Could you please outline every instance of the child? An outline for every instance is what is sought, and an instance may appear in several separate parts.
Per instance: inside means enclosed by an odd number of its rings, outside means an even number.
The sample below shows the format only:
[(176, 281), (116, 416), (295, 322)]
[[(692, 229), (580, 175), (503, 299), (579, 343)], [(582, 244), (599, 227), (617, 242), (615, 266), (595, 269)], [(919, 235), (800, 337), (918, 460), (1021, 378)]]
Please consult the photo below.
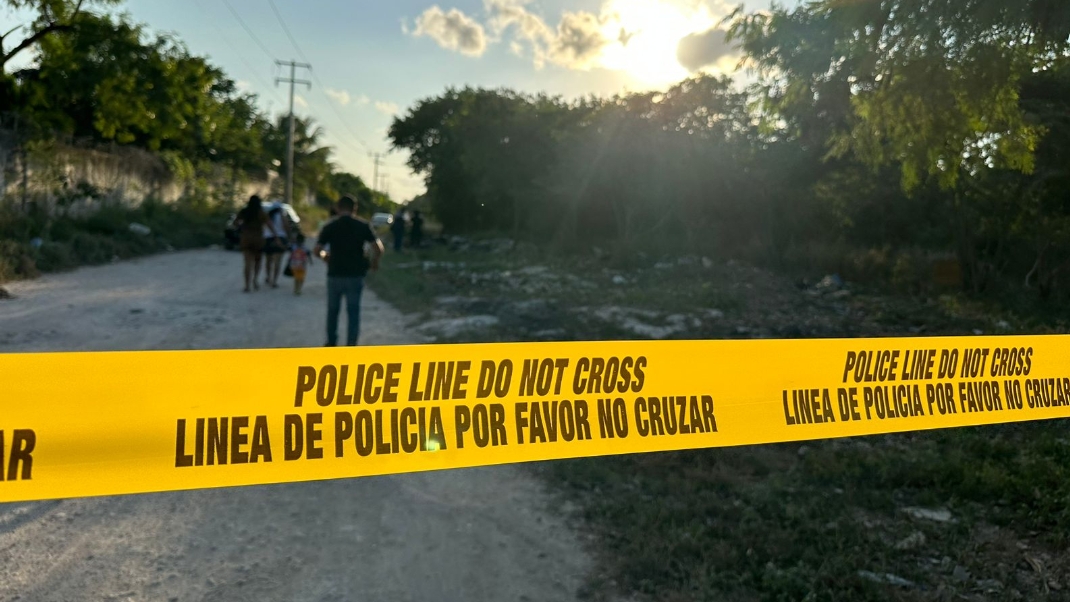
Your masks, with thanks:
[(307, 271), (311, 264), (312, 253), (305, 246), (305, 236), (299, 232), (296, 236), (296, 241), (291, 250), (289, 261), (289, 266), (294, 278), (294, 295), (300, 295)]

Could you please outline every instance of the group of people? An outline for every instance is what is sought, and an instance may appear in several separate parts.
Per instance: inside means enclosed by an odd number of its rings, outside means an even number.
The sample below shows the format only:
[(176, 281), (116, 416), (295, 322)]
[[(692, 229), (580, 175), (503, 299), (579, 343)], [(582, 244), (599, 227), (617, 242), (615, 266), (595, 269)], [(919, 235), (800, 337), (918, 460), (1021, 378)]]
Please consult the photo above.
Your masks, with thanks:
[[(394, 247), (394, 251), (401, 251), (403, 247), (405, 235), (405, 217), (404, 212), (399, 211), (394, 217), (391, 227)], [(413, 213), (411, 220), (411, 228), (409, 234), (411, 247), (418, 247), (422, 244), (424, 219), (418, 210)]]
[(304, 234), (292, 227), (282, 214), (282, 208), (276, 205), (265, 211), (261, 198), (254, 194), (236, 217), (240, 233), (240, 247), (243, 253), (245, 292), (259, 289), (258, 280), (262, 258), (266, 256), (265, 284), (277, 289), (282, 255), (289, 245), (288, 274), (294, 278), (294, 292), (299, 295), (313, 258), (318, 255), (327, 265), (327, 346), (336, 346), (338, 342), (338, 320), (344, 298), (347, 316), (346, 346), (356, 345), (360, 328), (360, 305), (364, 278), (368, 271), (377, 271), (384, 248), (369, 223), (354, 216), (355, 201), (346, 195), (338, 201), (333, 218), (322, 227), (312, 252), (306, 248)]
[(237, 213), (236, 224), (240, 233), (240, 248), (243, 254), (244, 292), (259, 290), (260, 265), (264, 264), (264, 281), (266, 286), (277, 288), (282, 269), (282, 257), (289, 247), (291, 266), (295, 283), (295, 294), (300, 294), (304, 279), (305, 271), (309, 266), (310, 257), (304, 246), (304, 238), (300, 231), (295, 232), (293, 227), (283, 213), (282, 206), (276, 203), (265, 209), (261, 198), (254, 194), (243, 209)]

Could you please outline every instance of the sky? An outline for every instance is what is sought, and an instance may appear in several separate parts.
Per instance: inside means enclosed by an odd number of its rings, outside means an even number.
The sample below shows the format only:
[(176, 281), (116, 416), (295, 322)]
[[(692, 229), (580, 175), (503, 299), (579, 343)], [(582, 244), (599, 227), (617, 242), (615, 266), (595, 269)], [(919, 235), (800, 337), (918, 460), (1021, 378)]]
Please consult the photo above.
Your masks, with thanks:
[[(290, 75), (276, 67), (274, 60), (295, 60), (312, 64), (312, 74), (299, 69), (298, 78), (312, 81), (312, 87), (296, 89), (295, 114), (313, 117), (324, 129), (338, 167), (373, 183), (373, 153), (383, 153), (379, 187), (403, 202), (424, 191), (423, 180), (405, 166), (405, 152), (391, 152), (386, 132), (393, 118), (421, 99), (439, 94), (449, 86), (507, 87), (528, 92), (545, 92), (569, 98), (664, 88), (694, 72), (723, 72), (735, 65), (734, 49), (727, 45), (717, 24), (740, 0), (127, 0), (117, 9), (157, 33), (171, 33), (183, 41), (192, 53), (207, 56), (243, 89), (258, 94), (262, 108), (273, 114), (286, 114), (289, 86), (275, 84), (275, 77)], [(768, 8), (768, 0), (743, 0), (746, 10)], [(19, 15), (0, 14), (2, 29)]]

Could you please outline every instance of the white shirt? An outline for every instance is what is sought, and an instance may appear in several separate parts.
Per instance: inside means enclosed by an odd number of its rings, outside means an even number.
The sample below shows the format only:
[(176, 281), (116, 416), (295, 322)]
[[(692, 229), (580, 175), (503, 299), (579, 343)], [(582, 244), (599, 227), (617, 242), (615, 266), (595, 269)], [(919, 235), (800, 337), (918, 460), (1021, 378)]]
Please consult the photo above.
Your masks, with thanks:
[(269, 213), (270, 223), (274, 226), (275, 232), (274, 234), (266, 222), (263, 228), (263, 237), (268, 238), (278, 235), (277, 236), (281, 237), (285, 235), (282, 217), (282, 212), (281, 210), (272, 217)]

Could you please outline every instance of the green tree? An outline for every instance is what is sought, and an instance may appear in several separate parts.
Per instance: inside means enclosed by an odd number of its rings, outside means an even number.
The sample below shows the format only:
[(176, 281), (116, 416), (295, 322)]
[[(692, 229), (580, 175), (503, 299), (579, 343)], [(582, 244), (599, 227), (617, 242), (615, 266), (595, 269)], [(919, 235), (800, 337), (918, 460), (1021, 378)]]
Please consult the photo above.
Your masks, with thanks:
[(1043, 68), (1066, 50), (1070, 24), (1070, 4), (1048, 0), (967, 0), (955, 3), (942, 0), (820, 0), (790, 9), (778, 6), (767, 12), (744, 14), (741, 6), (732, 18), (729, 38), (738, 41), (761, 78), (768, 105), (811, 139), (822, 139), (834, 155), (852, 154), (872, 166), (895, 164), (901, 169), (903, 187), (911, 190), (930, 176), (946, 187), (953, 187), (960, 178), (992, 165), (1027, 172), (1034, 168), (1033, 153), (1042, 130), (1026, 119), (1018, 103), (1022, 74)]
[[(118, 4), (121, 0), (3, 0), (8, 9), (33, 11), (35, 18), (29, 24), (20, 25), (0, 34), (0, 74), (6, 73), (6, 64), (19, 54), (53, 34), (72, 31), (79, 25), (79, 18), (87, 14), (87, 10), (95, 6), (106, 6)], [(22, 38), (8, 48), (9, 38), (21, 30), (25, 30)]]
[[(321, 142), (324, 132), (323, 128), (315, 124), (311, 118), (294, 117), (294, 197), (299, 198), (308, 196), (329, 198), (334, 194), (329, 177), (334, 168), (330, 160), (332, 149)], [(284, 173), (286, 160), (287, 135), (289, 128), (288, 115), (279, 117), (265, 138), (264, 144), (272, 163), (278, 167), (280, 173)], [(274, 192), (281, 195), (281, 181), (279, 190)]]

